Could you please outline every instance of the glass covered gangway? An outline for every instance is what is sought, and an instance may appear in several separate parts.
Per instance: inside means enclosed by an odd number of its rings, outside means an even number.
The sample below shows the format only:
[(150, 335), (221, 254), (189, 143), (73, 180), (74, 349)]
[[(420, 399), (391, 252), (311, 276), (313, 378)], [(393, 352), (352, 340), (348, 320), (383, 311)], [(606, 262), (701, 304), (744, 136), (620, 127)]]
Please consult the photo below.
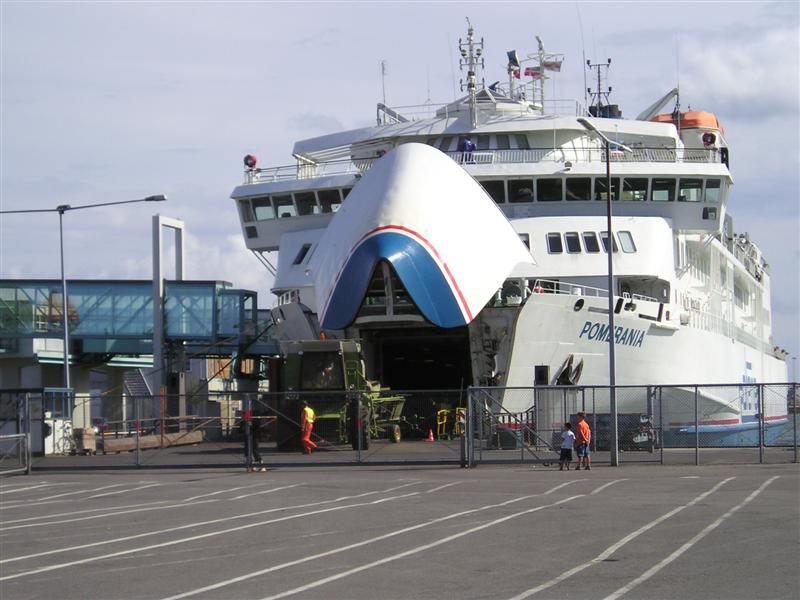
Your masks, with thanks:
[[(258, 310), (256, 292), (232, 288), (229, 283), (221, 281), (183, 281), (165, 281), (162, 311), (165, 342), (181, 342), (186, 346), (195, 348), (205, 355), (230, 355), (232, 350), (239, 349), (248, 354), (277, 354), (277, 345), (272, 336), (271, 319), (268, 310)], [(67, 282), (67, 318), (70, 339), (79, 344), (83, 353), (152, 354), (154, 333), (153, 284), (148, 280), (72, 280)], [(6, 280), (0, 280), (0, 353), (13, 340), (24, 338), (45, 338), (62, 339), (64, 335), (63, 303), (60, 280)]]

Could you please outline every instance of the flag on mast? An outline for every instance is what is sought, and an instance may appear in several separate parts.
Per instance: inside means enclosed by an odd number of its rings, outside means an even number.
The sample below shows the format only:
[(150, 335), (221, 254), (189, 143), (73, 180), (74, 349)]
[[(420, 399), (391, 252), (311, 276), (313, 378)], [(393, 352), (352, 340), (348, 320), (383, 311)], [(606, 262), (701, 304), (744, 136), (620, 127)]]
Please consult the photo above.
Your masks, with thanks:
[(559, 59), (557, 60), (547, 60), (543, 61), (542, 65), (545, 70), (560, 72), (563, 60)]
[(541, 67), (526, 67), (524, 71), (524, 75), (529, 77), (536, 78), (541, 77)]

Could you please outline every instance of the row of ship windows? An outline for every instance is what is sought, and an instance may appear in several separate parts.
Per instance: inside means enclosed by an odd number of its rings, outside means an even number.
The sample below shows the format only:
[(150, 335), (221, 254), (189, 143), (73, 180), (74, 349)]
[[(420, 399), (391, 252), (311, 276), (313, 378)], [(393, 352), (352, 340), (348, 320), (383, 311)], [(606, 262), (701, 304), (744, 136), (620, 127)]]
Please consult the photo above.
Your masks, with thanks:
[[(606, 201), (608, 183), (606, 177), (539, 177), (541, 178), (480, 180), (481, 184), (489, 195), (497, 203), (512, 203), (560, 201), (582, 201), (599, 200)], [(648, 177), (611, 178), (612, 200), (668, 202), (674, 201), (720, 203), (722, 188), (721, 179)]]
[(242, 220), (246, 222), (269, 220), (278, 218), (330, 213), (337, 212), (352, 187), (299, 192), (293, 194), (287, 193), (241, 200), (239, 202)]
[[(605, 201), (607, 197), (607, 179), (602, 177), (541, 177), (534, 179), (495, 179), (479, 181), (485, 190), (496, 203), (513, 203), (563, 201), (588, 201), (592, 199)], [(722, 191), (721, 179), (644, 177), (627, 177), (611, 179), (612, 199), (626, 201), (643, 201), (668, 202), (673, 201), (719, 203)], [(280, 194), (240, 200), (239, 205), (243, 222), (260, 221), (286, 217), (331, 213), (336, 212), (352, 188), (348, 187)]]
[[(602, 249), (604, 253), (608, 253), (608, 231), (602, 231), (598, 233), (593, 231), (586, 231), (582, 232), (550, 232), (546, 235), (547, 251), (551, 254), (561, 254), (565, 252), (569, 254), (585, 253), (592, 254), (599, 253)], [(623, 230), (612, 234), (613, 252), (618, 252), (620, 248), (626, 253), (635, 253), (637, 249), (631, 232)], [(522, 241), (529, 247), (529, 234), (521, 234)]]

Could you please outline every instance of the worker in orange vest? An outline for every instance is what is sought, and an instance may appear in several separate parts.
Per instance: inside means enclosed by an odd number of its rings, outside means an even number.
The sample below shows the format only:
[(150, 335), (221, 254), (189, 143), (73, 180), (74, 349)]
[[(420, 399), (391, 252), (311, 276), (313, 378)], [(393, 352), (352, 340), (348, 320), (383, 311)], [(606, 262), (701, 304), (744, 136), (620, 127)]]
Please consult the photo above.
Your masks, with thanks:
[(303, 448), (303, 452), (310, 455), (317, 446), (311, 439), (315, 417), (314, 411), (309, 407), (308, 403), (304, 401), (301, 417), (301, 440)]

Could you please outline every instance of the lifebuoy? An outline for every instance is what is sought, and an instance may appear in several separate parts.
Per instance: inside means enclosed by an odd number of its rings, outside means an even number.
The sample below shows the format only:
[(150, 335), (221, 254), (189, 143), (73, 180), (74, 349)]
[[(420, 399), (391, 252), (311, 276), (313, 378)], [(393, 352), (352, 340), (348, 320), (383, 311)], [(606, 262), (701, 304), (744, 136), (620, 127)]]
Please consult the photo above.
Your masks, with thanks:
[(702, 141), (705, 146), (709, 146), (713, 145), (716, 141), (716, 135), (711, 132), (705, 132), (702, 136)]
[(253, 155), (249, 154), (244, 157), (244, 164), (247, 168), (252, 169), (256, 167), (257, 161), (256, 157)]

